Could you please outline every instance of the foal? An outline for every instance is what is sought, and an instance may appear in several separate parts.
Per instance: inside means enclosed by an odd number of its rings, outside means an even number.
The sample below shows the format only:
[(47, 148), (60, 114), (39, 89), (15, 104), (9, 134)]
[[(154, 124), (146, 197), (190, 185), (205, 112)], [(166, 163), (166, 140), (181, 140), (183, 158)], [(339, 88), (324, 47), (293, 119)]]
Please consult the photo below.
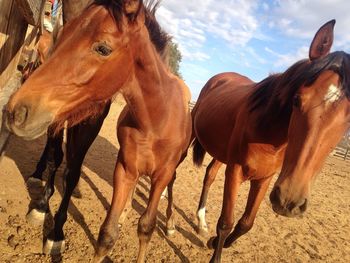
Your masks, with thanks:
[[(151, 187), (149, 201), (145, 212), (139, 220), (138, 232), (140, 243), (138, 261), (143, 263), (148, 245), (155, 226), (157, 208), (161, 194), (167, 185), (175, 180), (175, 168), (185, 156), (191, 133), (191, 119), (188, 103), (190, 99), (189, 90), (181, 80), (169, 72), (157, 51), (162, 45), (153, 45), (154, 41), (161, 41), (159, 27), (149, 32), (145, 25), (145, 20), (148, 16), (148, 11), (140, 0), (121, 0), (117, 1), (97, 0), (75, 20), (64, 27), (62, 34), (52, 55), (27, 81), (23, 86), (11, 99), (8, 106), (9, 115), (8, 123), (13, 132), (20, 136), (34, 138), (44, 133), (50, 124), (55, 123), (58, 130), (62, 128), (65, 120), (72, 125), (101, 111), (102, 105), (119, 91), (123, 94), (127, 104), (121, 115), (118, 123), (117, 132), (120, 148), (114, 174), (114, 189), (111, 207), (101, 228), (97, 244), (95, 260), (102, 260), (114, 244), (118, 235), (118, 220), (131, 192), (134, 188), (140, 175), (145, 174), (151, 177)], [(167, 219), (172, 222), (171, 206), (167, 211)], [(63, 77), (54, 79), (51, 68), (56, 68), (55, 74)], [(173, 225), (169, 222), (168, 226), (172, 229)]]
[[(226, 164), (223, 204), (221, 214), (217, 224), (217, 237), (210, 239), (208, 245), (216, 248), (210, 262), (221, 262), (222, 247), (228, 247), (238, 238), (249, 231), (253, 225), (259, 206), (265, 195), (273, 175), (283, 167), (270, 196), (273, 209), (278, 214), (291, 217), (301, 214), (306, 210), (310, 188), (310, 184), (321, 167), (326, 157), (348, 128), (350, 119), (350, 55), (344, 52), (329, 53), (333, 40), (334, 19), (320, 28), (311, 43), (308, 60), (299, 61), (283, 73), (272, 75), (257, 84), (247, 78), (235, 73), (222, 73), (211, 78), (203, 88), (192, 114), (196, 139), (194, 143), (194, 162), (201, 165), (206, 150), (214, 158), (207, 170), (206, 178), (213, 178), (222, 163)], [(250, 189), (245, 211), (232, 232), (234, 220), (234, 207), (240, 185), (246, 180), (250, 181)], [(207, 191), (203, 189), (202, 199), (206, 199)], [(203, 209), (199, 215), (204, 217)]]

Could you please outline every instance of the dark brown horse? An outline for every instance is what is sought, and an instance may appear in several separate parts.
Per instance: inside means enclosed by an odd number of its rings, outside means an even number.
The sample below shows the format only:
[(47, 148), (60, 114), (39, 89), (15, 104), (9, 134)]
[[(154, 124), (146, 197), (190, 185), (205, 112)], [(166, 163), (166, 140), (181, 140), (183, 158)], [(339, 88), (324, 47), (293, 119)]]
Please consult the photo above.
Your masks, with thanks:
[[(149, 13), (140, 0), (121, 0), (117, 1), (97, 0), (76, 19), (66, 25), (63, 30), (54, 51), (48, 60), (31, 76), (11, 99), (8, 105), (8, 125), (17, 135), (32, 139), (44, 133), (49, 125), (56, 124), (56, 130), (60, 130), (67, 119), (71, 126), (89, 117), (101, 113), (107, 101), (118, 92), (122, 92), (127, 104), (119, 119), (117, 133), (120, 146), (114, 176), (114, 189), (111, 207), (101, 228), (96, 249), (96, 260), (101, 260), (113, 246), (118, 236), (118, 220), (130, 195), (140, 175), (145, 174), (151, 177), (151, 187), (149, 201), (145, 212), (140, 219), (138, 229), (140, 244), (138, 261), (144, 261), (146, 250), (155, 226), (157, 209), (161, 194), (167, 185), (172, 184), (175, 179), (175, 170), (180, 161), (184, 158), (191, 135), (191, 118), (188, 105), (190, 98), (189, 90), (181, 80), (171, 74), (159, 55), (159, 51), (166, 45), (158, 25), (154, 31), (149, 31), (146, 26)], [(167, 210), (168, 228), (174, 229), (170, 202)], [(169, 195), (170, 201), (172, 194), (170, 190)]]
[[(206, 178), (213, 178), (222, 163), (226, 164), (223, 204), (221, 214), (217, 224), (217, 237), (210, 239), (208, 244), (216, 249), (210, 262), (221, 262), (222, 247), (229, 247), (236, 239), (250, 230), (273, 175), (283, 167), (270, 196), (274, 212), (286, 216), (297, 216), (306, 210), (312, 181), (322, 165), (326, 157), (342, 136), (349, 126), (350, 116), (350, 55), (342, 52), (329, 53), (333, 40), (334, 19), (321, 27), (312, 41), (309, 53), (309, 59), (297, 62), (283, 73), (271, 75), (259, 83), (254, 83), (247, 78), (235, 73), (225, 73), (217, 75), (210, 79), (202, 90), (192, 114), (196, 139), (194, 143), (194, 162), (201, 164), (206, 151), (215, 158), (208, 168)], [(234, 221), (234, 207), (240, 185), (249, 179), (250, 190), (245, 211), (232, 232)], [(205, 188), (201, 198), (205, 199)]]

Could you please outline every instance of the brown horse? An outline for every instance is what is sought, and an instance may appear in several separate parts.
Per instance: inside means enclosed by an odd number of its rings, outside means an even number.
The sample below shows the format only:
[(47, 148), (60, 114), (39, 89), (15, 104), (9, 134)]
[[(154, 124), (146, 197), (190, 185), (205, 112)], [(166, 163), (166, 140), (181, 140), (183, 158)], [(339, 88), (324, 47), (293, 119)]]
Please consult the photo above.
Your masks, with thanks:
[[(312, 42), (309, 53), (309, 59), (300, 61), (281, 74), (273, 74), (257, 84), (247, 78), (235, 73), (225, 73), (217, 75), (210, 79), (202, 90), (192, 114), (196, 139), (194, 143), (194, 161), (198, 164), (202, 163), (205, 151), (215, 158), (208, 169), (206, 178), (213, 178), (222, 163), (226, 164), (223, 204), (221, 214), (217, 224), (217, 237), (209, 239), (208, 245), (215, 248), (211, 262), (221, 262), (222, 247), (228, 247), (239, 237), (251, 229), (260, 204), (265, 195), (272, 177), (282, 166), (282, 170), (270, 196), (273, 209), (276, 213), (286, 216), (295, 216), (305, 212), (311, 183), (331, 150), (340, 139), (349, 126), (350, 116), (350, 55), (343, 52), (329, 53), (333, 40), (334, 19), (320, 28)], [(246, 180), (250, 180), (250, 190), (245, 211), (232, 232), (234, 220), (234, 207), (240, 185)], [(201, 195), (205, 200), (206, 193)]]
[[(113, 246), (118, 235), (118, 220), (130, 195), (140, 175), (145, 174), (151, 177), (151, 187), (149, 200), (146, 210), (139, 220), (138, 232), (140, 243), (138, 261), (144, 261), (147, 246), (155, 227), (157, 208), (161, 194), (168, 184), (172, 185), (175, 178), (175, 168), (185, 156), (191, 133), (191, 119), (188, 103), (190, 99), (189, 91), (185, 84), (171, 73), (163, 62), (157, 50), (163, 49), (165, 43), (160, 30), (149, 31), (144, 24), (149, 12), (140, 0), (121, 0), (117, 1), (97, 0), (76, 19), (66, 25), (63, 30), (54, 51), (48, 60), (31, 76), (11, 99), (8, 105), (8, 125), (17, 135), (32, 139), (44, 133), (49, 125), (55, 123), (57, 130), (61, 129), (66, 119), (71, 126), (101, 112), (106, 102), (118, 92), (122, 93), (128, 105), (123, 111), (118, 122), (117, 134), (120, 145), (114, 176), (114, 189), (111, 207), (101, 228), (96, 249), (96, 260), (101, 260)], [(171, 201), (167, 210), (168, 228), (173, 231)], [(170, 190), (168, 199), (172, 199)]]
[[(82, 197), (77, 184), (80, 177), (82, 164), (85, 156), (89, 148), (97, 136), (105, 118), (109, 110), (110, 102), (108, 102), (104, 110), (98, 115), (88, 119), (74, 126), (67, 129), (66, 158), (66, 165), (63, 178), (64, 191), (64, 195), (58, 210), (55, 215), (53, 228), (47, 237), (42, 251), (47, 254), (59, 254), (63, 252), (65, 247), (63, 228), (67, 218), (67, 212), (68, 206), (71, 196)], [(48, 170), (47, 180), (41, 195), (35, 198), (29, 205), (29, 210), (26, 218), (30, 223), (43, 225), (46, 217), (50, 212), (49, 201), (55, 190), (54, 184), (56, 172), (63, 161), (64, 154), (62, 150), (63, 136), (63, 130), (53, 134), (53, 128), (49, 127), (46, 145), (34, 172), (26, 182), (30, 191), (37, 186), (42, 187), (43, 181), (43, 174), (46, 169)], [(44, 34), (39, 38), (38, 53), (45, 55), (37, 57), (36, 63), (32, 63), (32, 66), (25, 67), (23, 71), (23, 82), (33, 73), (36, 68), (44, 62), (57, 38), (61, 29), (59, 23), (56, 23), (51, 38), (51, 33), (44, 30)], [(84, 1), (78, 1), (79, 5), (75, 5), (77, 1), (64, 0), (63, 4), (65, 16), (71, 20), (79, 15), (84, 9), (80, 9)], [(87, 7), (89, 0), (85, 0), (85, 7)], [(47, 33), (50, 37), (41, 38)], [(119, 220), (121, 224), (126, 215)], [(60, 18), (58, 16), (57, 22)]]

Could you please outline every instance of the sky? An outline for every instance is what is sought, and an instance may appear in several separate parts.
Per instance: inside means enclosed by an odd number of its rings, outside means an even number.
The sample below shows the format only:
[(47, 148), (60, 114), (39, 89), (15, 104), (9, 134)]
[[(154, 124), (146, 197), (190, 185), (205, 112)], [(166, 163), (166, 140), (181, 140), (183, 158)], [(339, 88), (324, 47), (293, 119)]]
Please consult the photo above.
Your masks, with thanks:
[(157, 18), (162, 27), (173, 36), (173, 41), (177, 43), (182, 54), (182, 61), (180, 65), (180, 71), (185, 81), (191, 90), (193, 101), (197, 98), (201, 89), (208, 80), (216, 74), (229, 71), (237, 72), (250, 78), (255, 81), (260, 81), (272, 73), (282, 72), (297, 61), (308, 57), (309, 46), (315, 34), (320, 27), (331, 19), (336, 19), (335, 34), (332, 51), (341, 50), (350, 53), (350, 0), (344, 0), (195, 0), (163, 0), (157, 12)]

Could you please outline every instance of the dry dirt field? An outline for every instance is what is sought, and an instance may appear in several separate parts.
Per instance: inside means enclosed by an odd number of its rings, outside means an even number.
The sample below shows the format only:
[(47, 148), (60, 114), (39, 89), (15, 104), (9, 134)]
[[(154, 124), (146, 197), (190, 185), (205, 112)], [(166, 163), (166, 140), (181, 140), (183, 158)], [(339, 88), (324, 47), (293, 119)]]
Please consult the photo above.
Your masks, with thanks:
[[(43, 237), (48, 231), (47, 227), (31, 226), (25, 218), (30, 200), (26, 187), (25, 182), (34, 169), (45, 143), (45, 137), (30, 142), (12, 137), (5, 157), (0, 164), (0, 262), (89, 262), (93, 255), (99, 228), (108, 208), (112, 191), (111, 183), (114, 164), (119, 147), (115, 135), (115, 122), (124, 102), (119, 99), (112, 105), (111, 111), (98, 137), (92, 146), (85, 160), (80, 183), (83, 199), (72, 199), (69, 211), (69, 216), (64, 228), (66, 236), (66, 251), (62, 256), (56, 257), (47, 256), (42, 254)], [(302, 218), (292, 219), (279, 216), (273, 213), (267, 195), (261, 206), (253, 229), (230, 248), (223, 251), (223, 262), (350, 262), (350, 164), (331, 156), (327, 161), (313, 188), (308, 210)], [(191, 154), (178, 170), (178, 177), (174, 187), (175, 211), (177, 230), (176, 234), (169, 238), (164, 235), (166, 199), (160, 202), (157, 228), (153, 235), (147, 257), (147, 262), (208, 262), (212, 253), (205, 245), (208, 238), (215, 234), (215, 226), (221, 207), (223, 180), (223, 168), (220, 173), (210, 192), (207, 219), (210, 230), (208, 237), (199, 236), (195, 231), (196, 219), (195, 214), (200, 193), (205, 168), (209, 161), (207, 156), (204, 166), (198, 169), (191, 164)], [(144, 211), (148, 196), (149, 184), (147, 179), (141, 177), (133, 202), (133, 208), (121, 230), (120, 237), (106, 262), (135, 262), (138, 248), (138, 242), (136, 230), (139, 216)], [(62, 190), (62, 178), (63, 164), (56, 177), (56, 191), (50, 202), (52, 214), (56, 211), (61, 198)], [(236, 210), (236, 220), (244, 210), (249, 183), (242, 185)], [(47, 226), (51, 225), (48, 218)]]

